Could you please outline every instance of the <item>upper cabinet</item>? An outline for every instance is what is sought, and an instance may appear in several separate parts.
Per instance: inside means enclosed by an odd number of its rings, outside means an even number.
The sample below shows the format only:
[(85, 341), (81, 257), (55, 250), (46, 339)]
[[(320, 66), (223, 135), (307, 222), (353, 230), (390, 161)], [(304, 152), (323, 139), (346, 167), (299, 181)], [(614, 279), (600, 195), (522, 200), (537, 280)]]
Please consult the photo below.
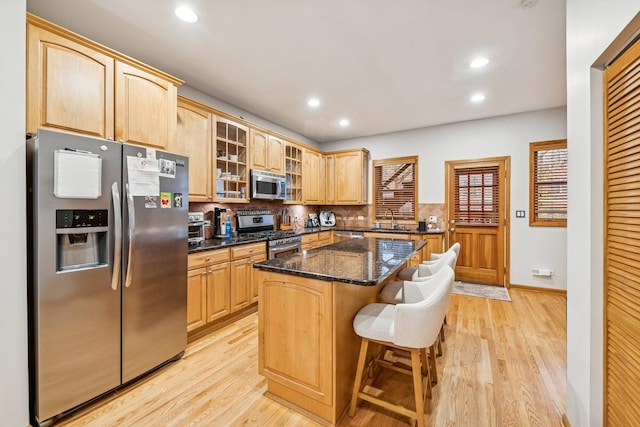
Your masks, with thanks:
[(216, 201), (237, 202), (248, 202), (249, 191), (248, 182), (249, 175), (248, 160), (249, 127), (221, 117), (216, 117), (216, 123), (214, 149), (214, 156), (216, 160), (216, 192), (215, 197)]
[(285, 142), (285, 173), (287, 177), (286, 190), (286, 198), (285, 203), (299, 204), (303, 202), (303, 179), (302, 175), (303, 167), (303, 149), (300, 145), (290, 142)]
[(35, 133), (39, 127), (51, 128), (162, 149), (166, 149), (173, 144), (176, 134), (175, 122), (177, 103), (176, 88), (182, 81), (35, 16), (27, 14), (27, 133)]
[(129, 144), (143, 145), (165, 150), (172, 144), (175, 138), (177, 99), (177, 88), (173, 83), (157, 75), (118, 61), (116, 62), (115, 93), (115, 139)]
[(189, 201), (206, 202), (212, 201), (212, 121), (212, 116), (209, 110), (203, 105), (183, 97), (178, 97), (177, 116), (177, 126), (175, 144), (169, 147), (169, 151), (189, 157)]
[(35, 133), (38, 127), (45, 127), (77, 132), (106, 139), (114, 139), (114, 80), (115, 60), (85, 44), (68, 39), (38, 26), (32, 22), (33, 18), (28, 15), (27, 37), (27, 133)]
[(369, 152), (365, 149), (353, 149), (327, 153), (326, 156), (326, 172), (327, 176), (326, 199), (326, 204), (347, 205), (359, 205), (368, 203), (368, 178)]
[(258, 169), (280, 174), (284, 174), (284, 141), (281, 139), (258, 130), (250, 128), (250, 155), (251, 159), (250, 166), (251, 169)]
[(323, 153), (309, 149), (305, 149), (303, 153), (303, 179), (304, 185), (302, 190), (303, 200), (304, 204), (316, 205), (325, 203), (325, 159)]

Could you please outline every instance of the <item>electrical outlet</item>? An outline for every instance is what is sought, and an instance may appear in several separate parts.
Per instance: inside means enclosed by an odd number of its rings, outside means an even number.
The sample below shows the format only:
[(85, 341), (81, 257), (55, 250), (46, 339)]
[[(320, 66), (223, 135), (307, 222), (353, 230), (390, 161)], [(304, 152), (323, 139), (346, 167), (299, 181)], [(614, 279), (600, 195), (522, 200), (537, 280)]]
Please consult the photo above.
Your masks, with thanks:
[(433, 216), (429, 216), (429, 222), (432, 223), (436, 223), (438, 220), (438, 218), (439, 217), (431, 215)]
[(297, 215), (294, 216), (294, 221), (297, 222), (298, 222), (299, 218), (299, 216)]

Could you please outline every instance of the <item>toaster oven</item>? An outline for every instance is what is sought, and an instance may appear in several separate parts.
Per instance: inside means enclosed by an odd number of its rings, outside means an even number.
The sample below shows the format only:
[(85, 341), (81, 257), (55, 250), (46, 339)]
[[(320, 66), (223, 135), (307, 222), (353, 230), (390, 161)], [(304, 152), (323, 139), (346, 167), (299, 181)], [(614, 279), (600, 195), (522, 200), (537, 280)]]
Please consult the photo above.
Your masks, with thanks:
[(190, 246), (199, 244), (203, 242), (205, 237), (205, 221), (203, 212), (188, 212), (188, 243)]

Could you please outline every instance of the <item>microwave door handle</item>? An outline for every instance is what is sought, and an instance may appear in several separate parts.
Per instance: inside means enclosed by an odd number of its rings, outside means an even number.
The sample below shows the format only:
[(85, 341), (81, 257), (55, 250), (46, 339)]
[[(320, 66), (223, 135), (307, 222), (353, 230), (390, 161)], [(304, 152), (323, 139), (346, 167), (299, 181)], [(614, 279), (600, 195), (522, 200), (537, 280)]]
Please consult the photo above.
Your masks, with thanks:
[(117, 182), (114, 182), (111, 187), (112, 193), (114, 220), (114, 230), (115, 234), (114, 239), (114, 252), (113, 269), (111, 281), (111, 288), (115, 291), (117, 290), (120, 278), (120, 274), (122, 250), (122, 225), (121, 208), (120, 195)]
[(125, 287), (130, 287), (131, 285), (133, 262), (133, 258), (132, 253), (134, 252), (135, 240), (135, 220), (134, 199), (128, 184), (126, 184), (126, 189), (127, 197), (129, 228), (128, 226), (129, 245), (127, 265), (127, 271), (125, 281)]
[(277, 195), (278, 199), (285, 199), (286, 193), (286, 179), (281, 181), (280, 180), (280, 185), (278, 185), (278, 192), (279, 194)]

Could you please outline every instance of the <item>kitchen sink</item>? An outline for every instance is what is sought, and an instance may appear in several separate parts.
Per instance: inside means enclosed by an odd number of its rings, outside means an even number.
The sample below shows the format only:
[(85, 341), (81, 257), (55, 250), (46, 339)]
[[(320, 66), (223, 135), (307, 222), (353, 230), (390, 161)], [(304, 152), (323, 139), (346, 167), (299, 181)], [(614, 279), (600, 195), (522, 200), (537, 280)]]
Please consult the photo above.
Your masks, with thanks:
[(406, 226), (400, 226), (395, 228), (383, 227), (378, 228), (374, 227), (369, 228), (368, 231), (381, 232), (388, 232), (405, 231), (407, 230)]

